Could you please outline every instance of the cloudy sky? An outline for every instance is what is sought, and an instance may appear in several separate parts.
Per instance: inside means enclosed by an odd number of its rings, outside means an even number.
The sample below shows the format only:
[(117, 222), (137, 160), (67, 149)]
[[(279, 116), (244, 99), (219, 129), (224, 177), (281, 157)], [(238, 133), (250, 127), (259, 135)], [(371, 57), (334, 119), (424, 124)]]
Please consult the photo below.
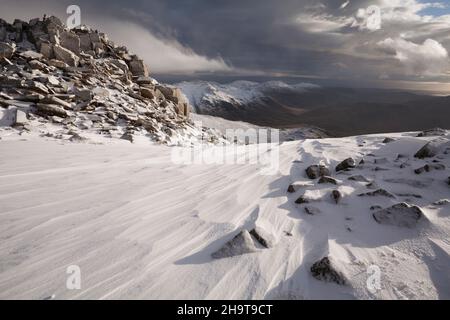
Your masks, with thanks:
[(238, 78), (260, 78), (308, 79), (312, 82), (326, 81), (335, 84), (369, 84), (374, 85), (419, 88), (450, 88), (450, 0), (371, 0), (227, 0), (221, 1), (199, 0), (154, 0), (136, 1), (114, 0), (107, 3), (103, 1), (45, 1), (1, 0), (1, 18), (8, 20), (15, 18), (27, 19), (47, 13), (67, 18), (66, 9), (69, 4), (79, 4), (82, 22), (106, 32), (115, 43), (125, 44), (146, 60), (154, 74), (164, 76), (201, 78), (227, 76)]

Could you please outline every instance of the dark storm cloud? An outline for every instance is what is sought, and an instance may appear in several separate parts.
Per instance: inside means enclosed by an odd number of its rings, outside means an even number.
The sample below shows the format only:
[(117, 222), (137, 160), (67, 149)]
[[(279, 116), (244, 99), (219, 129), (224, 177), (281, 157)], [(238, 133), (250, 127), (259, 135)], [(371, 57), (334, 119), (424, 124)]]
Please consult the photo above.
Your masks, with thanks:
[[(150, 32), (153, 37), (188, 54), (194, 54), (199, 57), (194, 61), (205, 70), (210, 67), (220, 71), (222, 65), (230, 68), (236, 72), (259, 72), (267, 74), (300, 75), (321, 77), (362, 79), (369, 78), (395, 78), (413, 80), (419, 76), (447, 77), (448, 70), (446, 53), (450, 48), (450, 17), (428, 18), (420, 16), (420, 10), (429, 6), (414, 0), (362, 0), (338, 1), (328, 0), (320, 1), (298, 0), (229, 0), (225, 1), (191, 0), (167, 1), (162, 0), (132, 1), (115, 0), (106, 2), (78, 1), (85, 17), (101, 26), (103, 21), (108, 21), (104, 26), (122, 28), (128, 21)], [(364, 10), (371, 5), (378, 5), (382, 10), (382, 27), (376, 31), (367, 30), (364, 25)], [(45, 1), (44, 5), (64, 13), (65, 8), (72, 1)], [(440, 68), (427, 69), (427, 61), (430, 57)], [(149, 63), (158, 56), (159, 52), (149, 52)], [(429, 38), (436, 42), (426, 42)], [(13, 2), (16, 6), (21, 0)], [(137, 35), (130, 34), (130, 38)]]

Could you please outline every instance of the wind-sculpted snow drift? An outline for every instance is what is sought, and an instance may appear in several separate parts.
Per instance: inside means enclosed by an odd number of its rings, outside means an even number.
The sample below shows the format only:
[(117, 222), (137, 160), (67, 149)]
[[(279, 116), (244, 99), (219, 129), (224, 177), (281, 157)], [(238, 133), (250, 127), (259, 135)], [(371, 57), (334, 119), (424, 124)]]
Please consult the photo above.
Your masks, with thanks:
[[(450, 261), (449, 150), (444, 148), (431, 158), (418, 159), (413, 155), (430, 141), (437, 140), (435, 136), (417, 137), (417, 133), (359, 136), (346, 138), (310, 139), (282, 143), (279, 148), (280, 156), (279, 172), (269, 176), (258, 174), (259, 163), (182, 165), (171, 163), (170, 147), (159, 145), (143, 145), (119, 140), (98, 144), (75, 143), (36, 136), (31, 133), (15, 134), (9, 132), (0, 142), (1, 241), (0, 246), (0, 298), (112, 299), (116, 298), (253, 299), (450, 299), (450, 280), (448, 270)], [(66, 289), (66, 268), (71, 265), (80, 266), (82, 276), (81, 290)], [(319, 164), (336, 183), (318, 183), (321, 174), (309, 177), (305, 169)], [(442, 164), (446, 169), (415, 173), (415, 169), (428, 164)], [(356, 164), (339, 171), (334, 170), (342, 161), (351, 157)], [(341, 197), (337, 203), (331, 195), (336, 190)], [(378, 190), (385, 190), (370, 196), (357, 196)], [(308, 200), (297, 205), (299, 196)], [(438, 140), (450, 138), (448, 132)], [(383, 144), (387, 136), (394, 140)]]

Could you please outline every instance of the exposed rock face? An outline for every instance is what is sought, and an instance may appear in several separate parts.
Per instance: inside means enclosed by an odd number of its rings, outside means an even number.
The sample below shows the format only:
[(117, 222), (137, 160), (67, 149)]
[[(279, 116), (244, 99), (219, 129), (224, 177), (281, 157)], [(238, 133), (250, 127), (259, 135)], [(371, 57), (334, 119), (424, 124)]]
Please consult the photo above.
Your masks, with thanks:
[(305, 170), (308, 177), (309, 178), (311, 179), (315, 179), (322, 176), (329, 176), (330, 174), (330, 172), (328, 168), (322, 165), (311, 165)]
[(356, 163), (354, 159), (352, 158), (347, 158), (336, 166), (336, 172), (337, 172), (350, 169), (356, 167)]
[(318, 181), (319, 184), (324, 184), (328, 183), (332, 184), (337, 185), (337, 180), (331, 177), (327, 176), (322, 176)]
[(234, 238), (229, 241), (220, 249), (212, 254), (213, 258), (217, 259), (235, 256), (249, 253), (256, 252), (257, 250), (251, 237), (250, 233), (246, 230), (242, 230), (241, 232), (237, 234)]
[(332, 282), (336, 283), (340, 285), (346, 285), (347, 281), (344, 275), (340, 272), (335, 269), (329, 257), (325, 257), (320, 260), (316, 262), (311, 266), (310, 270), (313, 277), (319, 280), (327, 282)]
[(376, 221), (381, 224), (393, 225), (401, 227), (407, 227), (409, 228), (414, 227), (423, 216), (424, 215), (422, 211), (419, 207), (415, 206), (408, 205), (407, 203), (400, 203), (387, 208), (373, 213), (373, 216)]

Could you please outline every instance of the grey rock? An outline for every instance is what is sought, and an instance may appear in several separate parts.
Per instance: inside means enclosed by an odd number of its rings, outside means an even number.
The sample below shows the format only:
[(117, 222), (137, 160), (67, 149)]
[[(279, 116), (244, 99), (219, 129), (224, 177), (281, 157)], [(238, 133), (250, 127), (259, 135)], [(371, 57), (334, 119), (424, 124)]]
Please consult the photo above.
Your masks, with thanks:
[(342, 196), (341, 192), (337, 190), (333, 190), (331, 193), (331, 197), (336, 204), (338, 204), (342, 198)]
[(442, 164), (438, 163), (434, 163), (432, 164), (427, 164), (424, 166), (414, 170), (415, 173), (417, 174), (421, 174), (425, 172), (428, 172), (438, 170), (445, 170), (446, 168), (446, 166)]
[(149, 75), (148, 67), (146, 65), (142, 59), (135, 59), (129, 62), (129, 67), (131, 71), (131, 73), (135, 76), (141, 76), (148, 77)]
[(307, 214), (311, 215), (315, 215), (321, 213), (320, 209), (319, 209), (315, 207), (309, 206), (305, 206), (305, 208), (304, 209)]
[(424, 145), (421, 149), (417, 151), (414, 157), (421, 159), (434, 157), (435, 156), (441, 151), (449, 144), (449, 140), (444, 138), (438, 138), (436, 139), (431, 141)]
[(387, 137), (381, 142), (385, 144), (390, 143), (395, 141), (395, 139), (388, 137)]
[(350, 169), (356, 167), (356, 163), (354, 159), (352, 158), (347, 158), (337, 165), (335, 171), (336, 169), (336, 172)]
[(399, 203), (388, 208), (378, 211), (372, 214), (374, 218), (379, 224), (393, 225), (401, 227), (406, 227), (410, 228), (414, 227), (423, 216), (424, 215), (422, 211), (419, 207), (410, 205), (406, 203)]
[(298, 198), (297, 199), (295, 202), (297, 204), (302, 204), (311, 202), (308, 200), (310, 199), (308, 199), (302, 195), (303, 196), (301, 196)]
[(337, 185), (337, 180), (329, 176), (321, 176), (319, 180), (318, 181), (319, 184), (324, 184), (328, 183), (332, 184)]
[(24, 125), (28, 123), (27, 114), (23, 111), (18, 109), (16, 110), (15, 125)]
[(296, 191), (294, 185), (293, 186), (292, 184), (288, 186), (287, 191), (289, 193), (295, 193)]
[(77, 56), (71, 51), (59, 45), (54, 45), (53, 48), (54, 54), (56, 59), (61, 61), (73, 67), (77, 67), (79, 63), (79, 57)]
[(211, 255), (214, 259), (218, 259), (230, 257), (256, 252), (257, 250), (249, 232), (245, 230), (240, 231), (235, 237), (226, 243), (222, 248), (215, 252)]
[(262, 233), (258, 228), (254, 228), (249, 232), (251, 236), (253, 236), (262, 246), (266, 248), (270, 248), (272, 246), (270, 241), (267, 238), (266, 240), (264, 236)]
[(363, 176), (361, 175), (356, 175), (349, 177), (348, 180), (360, 182), (369, 182), (369, 180)]
[(15, 53), (16, 49), (15, 45), (10, 44), (5, 42), (0, 42), (0, 59), (3, 58), (10, 59), (13, 55)]
[(395, 198), (395, 196), (389, 192), (383, 189), (377, 189), (377, 190), (370, 192), (358, 194), (358, 196), (362, 197), (365, 196), (382, 196), (390, 198)]
[(328, 168), (322, 165), (310, 165), (305, 171), (307, 176), (311, 179), (315, 179), (322, 176), (329, 176), (330, 174), (330, 172)]
[(47, 116), (57, 116), (63, 118), (64, 118), (68, 116), (67, 112), (62, 108), (56, 105), (38, 103), (36, 106), (36, 113), (40, 115)]
[(421, 132), (416, 136), (420, 137), (437, 136), (443, 136), (447, 134), (447, 132), (445, 129), (439, 128), (433, 128), (431, 129), (425, 130)]
[(311, 266), (310, 270), (313, 277), (319, 280), (327, 282), (333, 282), (339, 285), (347, 285), (347, 280), (343, 274), (335, 269), (330, 258), (329, 257), (325, 257), (320, 260), (316, 262)]

